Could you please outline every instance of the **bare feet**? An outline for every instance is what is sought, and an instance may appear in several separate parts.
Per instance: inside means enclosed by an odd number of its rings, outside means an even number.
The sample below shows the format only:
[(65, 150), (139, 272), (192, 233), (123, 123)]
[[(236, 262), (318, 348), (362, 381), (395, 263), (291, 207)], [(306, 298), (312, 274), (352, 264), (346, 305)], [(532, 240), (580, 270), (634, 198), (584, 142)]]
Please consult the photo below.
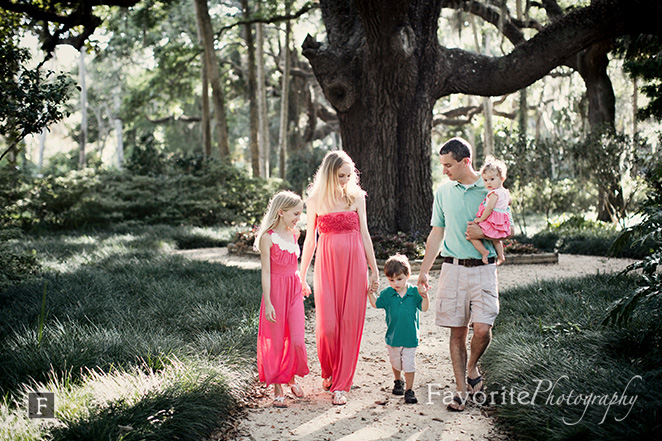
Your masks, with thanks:
[(489, 262), (488, 259), (489, 251), (487, 250), (483, 251), (485, 252), (481, 252), (482, 257), (482, 261), (486, 266)]
[(347, 400), (346, 393), (345, 391), (334, 391), (333, 394), (332, 404), (335, 405), (343, 405), (347, 404)]
[(329, 391), (331, 387), (332, 383), (332, 380), (330, 376), (329, 378), (327, 378), (323, 379), (322, 386), (325, 391)]
[(505, 255), (501, 254), (499, 254), (497, 258), (497, 265), (500, 265), (505, 262)]

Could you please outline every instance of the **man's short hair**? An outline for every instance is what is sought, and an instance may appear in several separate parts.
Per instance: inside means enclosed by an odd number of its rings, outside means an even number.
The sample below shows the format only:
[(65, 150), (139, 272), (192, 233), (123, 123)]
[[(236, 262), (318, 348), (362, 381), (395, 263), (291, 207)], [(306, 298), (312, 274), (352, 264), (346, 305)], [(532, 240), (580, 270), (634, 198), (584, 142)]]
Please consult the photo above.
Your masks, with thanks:
[(402, 255), (398, 253), (393, 256), (389, 257), (384, 266), (384, 274), (388, 277), (395, 277), (400, 275), (411, 276), (411, 268), (408, 259), (406, 255)]
[(454, 137), (446, 142), (440, 149), (439, 154), (440, 155), (451, 153), (453, 159), (459, 162), (465, 158), (471, 158), (472, 152), (472, 148), (468, 141), (460, 137)]

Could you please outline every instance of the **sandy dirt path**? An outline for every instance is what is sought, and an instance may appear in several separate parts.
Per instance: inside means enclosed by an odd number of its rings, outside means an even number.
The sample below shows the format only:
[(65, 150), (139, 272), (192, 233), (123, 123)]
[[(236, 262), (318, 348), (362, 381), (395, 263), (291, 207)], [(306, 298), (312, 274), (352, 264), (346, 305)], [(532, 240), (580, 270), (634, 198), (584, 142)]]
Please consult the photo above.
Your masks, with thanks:
[[(238, 439), (246, 440), (396, 440), (505, 440), (509, 437), (497, 429), (493, 420), (485, 410), (474, 404), (469, 404), (463, 413), (452, 413), (446, 410), (446, 400), (455, 389), (448, 348), (449, 330), (434, 325), (434, 294), (432, 294), (430, 311), (421, 314), (421, 340), (417, 354), (417, 370), (414, 389), (420, 403), (413, 405), (405, 404), (403, 398), (391, 394), (393, 379), (384, 341), (385, 324), (383, 311), (368, 307), (359, 361), (348, 403), (344, 406), (331, 406), (331, 393), (322, 390), (319, 363), (316, 355), (314, 314), (309, 316), (306, 323), (306, 338), (311, 374), (298, 380), (307, 395), (302, 399), (296, 399), (290, 392), (285, 400), (289, 407), (283, 410), (272, 407), (272, 391), (262, 388), (263, 394), (254, 407), (248, 409), (246, 417), (240, 426)], [(625, 259), (610, 259), (588, 256), (560, 255), (558, 264), (504, 265), (497, 270), (501, 289), (543, 280), (619, 271), (633, 261)], [(177, 252), (192, 257), (248, 268), (259, 268), (258, 257), (228, 255), (226, 248), (203, 250), (190, 250)], [(433, 271), (431, 275), (434, 293), (438, 271)], [(388, 281), (382, 276), (380, 289), (388, 286)], [(409, 282), (416, 284), (417, 272)]]

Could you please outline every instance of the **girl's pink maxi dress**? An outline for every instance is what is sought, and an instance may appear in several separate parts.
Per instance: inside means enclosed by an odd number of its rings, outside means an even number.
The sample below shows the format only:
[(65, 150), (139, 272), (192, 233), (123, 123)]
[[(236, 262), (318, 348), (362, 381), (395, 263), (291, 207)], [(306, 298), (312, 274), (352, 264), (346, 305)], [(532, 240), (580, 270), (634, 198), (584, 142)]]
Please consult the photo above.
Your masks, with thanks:
[(257, 345), (257, 360), (259, 380), (269, 385), (274, 383), (281, 384), (289, 382), (294, 375), (303, 376), (309, 373), (307, 362), (307, 355), (304, 338), (304, 310), (301, 283), (297, 273), (299, 248), (297, 243), (287, 242), (276, 233), (269, 231), (271, 235), (273, 244), (270, 251), (270, 273), (271, 293), (270, 298), (276, 312), (276, 323), (269, 322), (266, 318), (264, 308), (264, 301), (261, 305)]
[(361, 238), (358, 213), (354, 211), (344, 211), (325, 214), (317, 217), (318, 238), (314, 272), (314, 290), (316, 314), (316, 331), (317, 349), (323, 378), (332, 377), (331, 390), (349, 391), (352, 384), (357, 362), (365, 318), (368, 283), (368, 269), (365, 251)]

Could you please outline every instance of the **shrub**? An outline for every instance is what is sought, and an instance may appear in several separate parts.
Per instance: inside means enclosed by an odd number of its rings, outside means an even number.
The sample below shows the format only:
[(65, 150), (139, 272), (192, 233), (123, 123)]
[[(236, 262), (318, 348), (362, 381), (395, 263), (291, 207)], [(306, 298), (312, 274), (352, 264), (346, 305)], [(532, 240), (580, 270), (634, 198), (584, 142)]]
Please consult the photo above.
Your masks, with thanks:
[(504, 253), (509, 254), (537, 254), (541, 253), (541, 250), (537, 249), (533, 244), (529, 243), (522, 243), (515, 239), (507, 239), (503, 241), (504, 249)]
[(403, 232), (399, 232), (395, 234), (372, 234), (372, 237), (376, 259), (387, 259), (391, 256), (397, 253), (405, 255), (410, 259), (422, 259), (425, 252), (424, 238), (421, 238), (415, 235), (409, 235)]
[(32, 279), (39, 274), (41, 268), (37, 260), (34, 252), (21, 251), (13, 248), (10, 240), (21, 239), (22, 233), (16, 229), (0, 229), (0, 291), (14, 284)]
[(642, 277), (637, 290), (629, 296), (622, 299), (610, 308), (605, 321), (607, 323), (615, 322), (620, 324), (629, 321), (638, 305), (646, 304), (650, 307), (646, 314), (655, 315), (660, 315), (662, 300), (662, 275), (658, 269), (662, 262), (662, 165), (658, 164), (656, 168), (652, 169), (648, 174), (651, 190), (649, 197), (642, 210), (642, 222), (624, 231), (614, 244), (614, 250), (618, 251), (634, 241), (646, 251), (646, 255), (642, 260), (631, 265), (625, 270), (625, 274), (637, 270), (642, 270)]
[(41, 178), (20, 177), (10, 181), (6, 180), (0, 181), (0, 202), (7, 211), (2, 217), (9, 224), (24, 228), (57, 229), (74, 229), (84, 227), (107, 227), (114, 224), (133, 222), (150, 225), (159, 224), (179, 225), (184, 224), (197, 226), (251, 224), (257, 221), (266, 208), (270, 195), (283, 185), (280, 181), (254, 178), (232, 166), (209, 160), (197, 163), (193, 160), (170, 158), (169, 165), (163, 174), (145, 174), (116, 170), (96, 172), (90, 169), (69, 172), (63, 176), (49, 176)]
[(530, 238), (517, 237), (523, 242), (530, 243), (535, 247), (544, 251), (571, 254), (636, 258), (643, 258), (650, 246), (649, 240), (642, 243), (632, 240), (625, 242), (618, 250), (612, 249), (612, 245), (620, 234), (615, 225), (599, 221), (592, 221), (578, 215), (574, 215), (566, 219), (548, 223), (547, 228)]

